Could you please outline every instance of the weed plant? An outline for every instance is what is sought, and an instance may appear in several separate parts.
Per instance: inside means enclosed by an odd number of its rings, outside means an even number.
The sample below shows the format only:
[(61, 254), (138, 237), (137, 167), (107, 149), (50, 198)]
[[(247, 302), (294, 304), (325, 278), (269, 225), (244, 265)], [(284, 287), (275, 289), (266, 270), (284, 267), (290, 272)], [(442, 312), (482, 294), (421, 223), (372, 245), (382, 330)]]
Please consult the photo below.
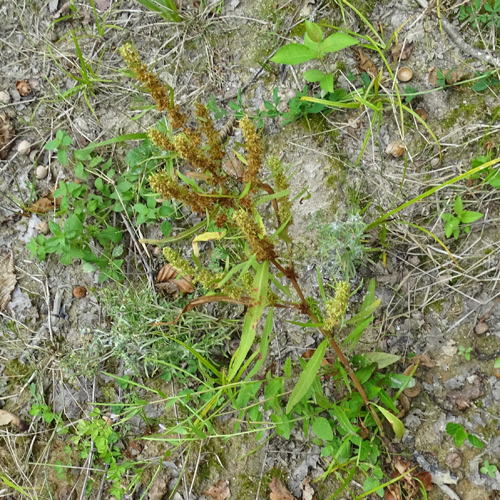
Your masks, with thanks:
[[(173, 199), (198, 215), (200, 222), (177, 236), (177, 240), (198, 234), (193, 240), (193, 251), (186, 255), (167, 245), (163, 251), (165, 258), (182, 276), (189, 277), (198, 289), (173, 323), (195, 307), (215, 302), (241, 303), (247, 307), (239, 346), (230, 361), (228, 369), (218, 367), (194, 348), (180, 341), (199, 362), (199, 389), (183, 392), (170, 401), (186, 407), (187, 418), (168, 430), (169, 435), (180, 433), (183, 439), (152, 436), (178, 446), (184, 442), (218, 436), (214, 419), (222, 413), (238, 410), (247, 430), (238, 423), (234, 432), (253, 432), (260, 438), (269, 429), (288, 439), (296, 421), (302, 421), (306, 436), (310, 425), (333, 466), (326, 474), (337, 472), (335, 463), (348, 463), (348, 474), (377, 469), (375, 476), (382, 474), (378, 461), (385, 433), (380, 417), (387, 419), (399, 437), (404, 431), (402, 424), (395, 414), (397, 409), (389, 392), (396, 387), (400, 390), (414, 383), (412, 377), (393, 373), (389, 376), (377, 371), (397, 362), (398, 356), (386, 355), (347, 358), (337, 340), (340, 330), (348, 325), (349, 331), (343, 342), (345, 349), (352, 350), (366, 328), (373, 320), (373, 312), (378, 304), (371, 284), (360, 313), (346, 323), (343, 319), (351, 291), (349, 281), (355, 271), (360, 248), (360, 220), (354, 216), (345, 226), (331, 227), (331, 241), (341, 234), (352, 241), (350, 251), (342, 252), (336, 246), (335, 254), (342, 267), (344, 281), (337, 282), (332, 291), (326, 290), (318, 275), (321, 303), (303, 293), (294, 264), (294, 244), (287, 231), (293, 219), (288, 179), (283, 164), (275, 157), (268, 158), (266, 175), (263, 151), (255, 125), (247, 116), (238, 122), (246, 143), (236, 146), (233, 153), (240, 163), (238, 170), (228, 162), (225, 145), (221, 142), (208, 109), (199, 102), (195, 108), (196, 125), (174, 102), (172, 89), (166, 86), (144, 65), (133, 47), (126, 44), (120, 52), (136, 77), (152, 95), (159, 111), (166, 111), (166, 127), (150, 129), (147, 136), (155, 146), (171, 155), (174, 162), (148, 176), (151, 188), (165, 199)], [(292, 359), (286, 360), (283, 377), (274, 377), (268, 372), (264, 380), (254, 380), (265, 360), (273, 325), (274, 308), (293, 310), (302, 318), (295, 323), (307, 328), (318, 328), (324, 338), (309, 361), (301, 361), (301, 375), (290, 393), (285, 393), (285, 380), (292, 378)], [(324, 397), (318, 375), (328, 345), (337, 356), (329, 375), (344, 387), (334, 402)], [(222, 271), (214, 272), (205, 263), (211, 262), (210, 251), (201, 251), (199, 244), (204, 241), (215, 241), (226, 248), (226, 261)], [(265, 323), (257, 350), (252, 351), (260, 323)], [(262, 386), (266, 400), (262, 405), (257, 396)], [(382, 487), (370, 480), (366, 488), (378, 490)], [(264, 413), (270, 410), (272, 422), (264, 422)], [(172, 243), (172, 237), (154, 243)]]

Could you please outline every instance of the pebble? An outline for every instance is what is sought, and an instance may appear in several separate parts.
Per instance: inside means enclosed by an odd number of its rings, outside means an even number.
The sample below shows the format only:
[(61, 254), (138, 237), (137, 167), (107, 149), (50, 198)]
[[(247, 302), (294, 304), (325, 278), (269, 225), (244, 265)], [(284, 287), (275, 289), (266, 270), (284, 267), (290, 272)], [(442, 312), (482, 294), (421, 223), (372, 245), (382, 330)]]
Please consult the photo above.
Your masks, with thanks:
[(440, 161), (440, 159), (438, 158), (433, 158), (430, 162), (431, 167), (435, 168), (436, 167), (439, 165)]
[(28, 141), (24, 140), (23, 140), (18, 144), (17, 149), (17, 150), (20, 155), (27, 156), (29, 153), (31, 149), (31, 145)]
[(479, 335), (486, 333), (488, 330), (488, 326), (486, 323), (482, 322), (478, 322), (475, 327), (475, 333)]
[(44, 235), (47, 235), (49, 231), (49, 227), (47, 222), (46, 221), (42, 221), (36, 226), (36, 230), (40, 233)]
[(454, 469), (458, 468), (461, 466), (462, 462), (461, 456), (457, 453), (455, 452), (451, 452), (447, 455), (446, 460), (446, 464), (449, 468)]
[(41, 165), (37, 167), (36, 172), (36, 178), (39, 179), (43, 179), (47, 177), (48, 173), (48, 168), (42, 165)]
[(5, 91), (1, 91), (0, 94), (0, 103), (2, 103), (6, 104), (10, 103), (11, 98), (9, 94), (6, 92)]
[(11, 90), (10, 91), (10, 95), (13, 101), (14, 102), (16, 103), (21, 101), (21, 96), (19, 92), (17, 90), (13, 89)]

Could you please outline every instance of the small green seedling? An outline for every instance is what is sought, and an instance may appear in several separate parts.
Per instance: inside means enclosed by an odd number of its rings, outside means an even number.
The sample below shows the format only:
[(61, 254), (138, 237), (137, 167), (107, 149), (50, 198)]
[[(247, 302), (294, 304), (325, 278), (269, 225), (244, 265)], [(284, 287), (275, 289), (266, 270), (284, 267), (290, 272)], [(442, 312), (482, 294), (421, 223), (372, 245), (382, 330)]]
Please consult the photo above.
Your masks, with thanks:
[(484, 216), (481, 212), (467, 211), (463, 209), (463, 203), (461, 198), (459, 195), (454, 202), (454, 209), (455, 215), (448, 213), (441, 214), (441, 218), (446, 221), (445, 230), (446, 237), (450, 238), (452, 234), (456, 240), (458, 238), (461, 230), (468, 234), (470, 233), (470, 228), (469, 224)]
[(50, 141), (45, 145), (44, 149), (51, 151), (52, 150), (57, 150), (57, 158), (60, 163), (64, 166), (67, 162), (67, 151), (69, 147), (73, 141), (71, 137), (69, 137), (67, 133), (59, 129), (56, 134), (56, 138)]
[(471, 353), (473, 349), (472, 347), (466, 347), (461, 345), (460, 347), (459, 345), (458, 355), (460, 356), (464, 356), (464, 358), (468, 361), (470, 361), (471, 357)]
[(332, 34), (323, 40), (323, 33), (321, 27), (317, 24), (305, 20), (306, 32), (304, 36), (303, 44), (295, 43), (288, 44), (281, 47), (271, 59), (271, 61), (279, 64), (296, 65), (314, 59), (318, 59), (322, 61), (325, 54), (331, 52), (336, 52), (348, 47), (359, 43), (358, 40), (347, 34), (339, 32)]
[(483, 474), (488, 474), (490, 477), (495, 478), (497, 470), (498, 470), (496, 465), (490, 464), (488, 460), (485, 460), (483, 466), (482, 468), (481, 466), (480, 472)]
[(469, 440), (470, 444), (475, 447), (480, 448), (484, 448), (484, 443), (476, 436), (466, 432), (466, 431), (462, 425), (453, 422), (449, 422), (446, 427), (446, 432), (454, 438), (454, 443), (457, 448), (464, 444), (466, 440)]

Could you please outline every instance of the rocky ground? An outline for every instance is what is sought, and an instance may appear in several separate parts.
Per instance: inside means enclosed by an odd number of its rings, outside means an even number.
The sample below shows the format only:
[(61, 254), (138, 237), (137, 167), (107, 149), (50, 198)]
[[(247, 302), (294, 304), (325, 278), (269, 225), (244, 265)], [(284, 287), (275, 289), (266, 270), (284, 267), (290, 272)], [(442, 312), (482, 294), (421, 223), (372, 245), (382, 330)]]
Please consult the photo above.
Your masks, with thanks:
[[(55, 254), (44, 260), (32, 257), (26, 245), (43, 230), (49, 216), (26, 210), (62, 181), (74, 181), (74, 168), (43, 147), (62, 129), (73, 139), (72, 148), (145, 131), (162, 116), (126, 72), (117, 48), (132, 40), (142, 58), (174, 89), (177, 100), (186, 107), (197, 100), (205, 102), (213, 95), (219, 107), (236, 101), (239, 88), (246, 111), (262, 109), (277, 87), (280, 113), (287, 112), (288, 102), (306, 83), (301, 73), (318, 65), (317, 60), (284, 71), (268, 59), (281, 42), (301, 39), (300, 22), (306, 19), (342, 27), (369, 36), (366, 20), (387, 40), (397, 32), (397, 42), (412, 45), (406, 59), (392, 65), (412, 67), (411, 86), (422, 93), (411, 106), (425, 112), (424, 125), (411, 114), (402, 115), (398, 106), (385, 104), (378, 123), (369, 107), (343, 110), (282, 126), (280, 118), (264, 120), (263, 141), (266, 155), (277, 154), (293, 169), (292, 194), (297, 196), (306, 186), (310, 195), (295, 200), (293, 233), (301, 259), (300, 272), (305, 288), (313, 291), (320, 244), (314, 231), (304, 230), (318, 211), (329, 221), (346, 219), (355, 201), (367, 223), (420, 194), (469, 170), (472, 159), (489, 154), (498, 157), (498, 86), (479, 92), (458, 83), (498, 67), (496, 26), (459, 21), (458, 2), (432, 2), (428, 10), (417, 0), (352, 0), (358, 14), (345, 3), (230, 0), (208, 4), (195, 1), (182, 4), (181, 22), (169, 22), (133, 1), (102, 0), (75, 2), (33, 0), (0, 4), (0, 110), (6, 147), (0, 163), (0, 412), (0, 498), (110, 498), (116, 495), (105, 461), (95, 461), (96, 443), (84, 454), (73, 437), (85, 435), (79, 422), (87, 422), (95, 403), (102, 403), (101, 412), (111, 418), (120, 403), (134, 409), (121, 425), (117, 443), (121, 455), (138, 462), (138, 468), (119, 471), (125, 484), (139, 483), (129, 491), (133, 498), (222, 499), (279, 498), (270, 485), (277, 476), (295, 498), (322, 500), (332, 497), (342, 480), (333, 474), (325, 481), (314, 482), (327, 466), (319, 447), (298, 430), (287, 440), (277, 435), (256, 445), (253, 436), (237, 435), (228, 440), (204, 439), (168, 456), (169, 442), (147, 439), (169, 420), (179, 417), (158, 398), (177, 394), (184, 384), (142, 370), (131, 384), (112, 377), (134, 377), (134, 371), (120, 353), (131, 353), (129, 328), (166, 315), (169, 307), (146, 291), (164, 262), (151, 245), (137, 249), (133, 238), (161, 238), (159, 224), (132, 229), (125, 238), (125, 283), (99, 282), (99, 273), (76, 260), (65, 266)], [(500, 472), (484, 473), (485, 463), (500, 467), (500, 379), (494, 365), (500, 353), (498, 190), (467, 180), (440, 190), (390, 218), (384, 235), (374, 230), (364, 241), (368, 251), (355, 279), (357, 284), (376, 278), (376, 295), (381, 301), (376, 318), (359, 343), (360, 351), (382, 350), (402, 357), (402, 371), (408, 366), (407, 355), (425, 355), (415, 375), (416, 384), (405, 397), (401, 417), (407, 432), (395, 445), (408, 461), (431, 473), (434, 485), (428, 499), (500, 499)], [(276, 364), (290, 356), (296, 359), (319, 343), (317, 337), (277, 316), (270, 356)], [(215, 339), (207, 349), (225, 358), (238, 334), (242, 310), (231, 310), (223, 328), (211, 316), (197, 318)], [(469, 233), (447, 240), (440, 214), (449, 211), (458, 194), (471, 210), (483, 213)], [(324, 70), (336, 73), (336, 86), (350, 90), (362, 67), (359, 53), (348, 48), (325, 59)], [(139, 141), (106, 145), (100, 154), (119, 171), (126, 169), (126, 155)], [(459, 447), (445, 430), (450, 421), (459, 424), (486, 444), (481, 450), (467, 441)], [(357, 476), (339, 498), (357, 498), (362, 492)], [(385, 153), (390, 143), (403, 140), (406, 150), (400, 158)], [(219, 435), (232, 434), (234, 414), (219, 420)], [(435, 15), (438, 9), (461, 38), (457, 41)], [(394, 86), (385, 71), (380, 92), (391, 92)], [(132, 312), (118, 328), (116, 319), (127, 305)], [(383, 63), (375, 53), (371, 60), (378, 72)], [(56, 434), (54, 423), (67, 429), (68, 434)], [(446, 75), (446, 88), (437, 89)], [(206, 309), (208, 316), (221, 311)]]

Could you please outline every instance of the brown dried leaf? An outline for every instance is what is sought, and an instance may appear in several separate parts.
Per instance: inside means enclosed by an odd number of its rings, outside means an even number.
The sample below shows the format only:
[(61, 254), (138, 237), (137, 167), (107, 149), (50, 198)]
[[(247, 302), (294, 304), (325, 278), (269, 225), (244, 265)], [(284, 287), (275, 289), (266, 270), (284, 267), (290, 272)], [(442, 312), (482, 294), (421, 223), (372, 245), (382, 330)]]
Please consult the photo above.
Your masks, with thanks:
[(385, 500), (401, 500), (400, 490), (399, 487), (395, 484), (391, 484), (386, 488), (385, 493)]
[[(332, 365), (335, 361), (334, 357), (330, 354), (326, 353), (324, 358), (323, 358), (321, 362), (321, 366)], [(315, 352), (317, 350), (315, 349), (309, 349), (303, 353), (302, 358), (307, 360), (311, 358)]]
[(11, 424), (17, 426), (19, 430), (24, 431), (28, 429), (28, 425), (15, 414), (5, 410), (0, 410), (0, 426), (5, 426)]
[(271, 492), (270, 496), (270, 500), (295, 500), (294, 498), (288, 490), (278, 478), (274, 477), (270, 485)]
[(24, 81), (17, 81), (16, 86), (16, 90), (18, 91), (21, 96), (25, 96), (29, 94), (31, 92), (31, 88), (28, 82)]
[(156, 278), (156, 283), (159, 283), (168, 281), (172, 278), (176, 277), (178, 273), (171, 265), (167, 263), (160, 270)]
[(423, 471), (414, 475), (415, 478), (421, 481), (426, 490), (427, 491), (431, 491), (433, 488), (432, 481), (432, 477), (429, 471)]
[(0, 259), (0, 311), (4, 310), (11, 299), (11, 295), (15, 287), (17, 282), (16, 277), (14, 273), (14, 261), (12, 252), (11, 252)]
[(405, 41), (404, 43), (395, 45), (392, 46), (391, 53), (393, 60), (405, 60), (409, 58), (412, 52), (413, 48), (413, 42), (409, 42)]
[(222, 480), (219, 480), (217, 483), (213, 484), (210, 488), (205, 491), (205, 495), (209, 496), (217, 500), (225, 500), (230, 498), (231, 494), (228, 486), (230, 482)]
[(378, 72), (376, 67), (372, 60), (359, 48), (355, 48), (356, 55), (358, 60), (357, 68), (359, 73), (366, 72), (372, 79), (376, 76)]
[[(191, 282), (192, 277), (188, 277), (175, 279), (178, 273), (170, 264), (165, 264), (160, 270), (156, 278), (157, 288), (158, 289), (165, 291), (170, 294), (174, 294), (177, 290), (181, 290), (184, 293), (191, 293), (195, 290)], [(168, 286), (159, 286), (164, 284), (168, 284)]]
[(229, 160), (224, 161), (224, 167), (227, 173), (231, 176), (237, 179), (241, 178), (244, 170), (244, 168), (241, 162), (235, 155), (232, 151), (229, 155)]
[(411, 388), (408, 388), (403, 391), (405, 395), (409, 398), (413, 398), (417, 397), (420, 393), (421, 392), (421, 388), (420, 383), (417, 382), (415, 386)]
[(422, 355), (416, 355), (410, 360), (414, 363), (420, 363), (418, 364), (429, 368), (433, 368), (437, 366), (437, 364), (429, 355), (425, 354), (420, 354)]
[(429, 72), (428, 77), (429, 82), (436, 86), (440, 86), (438, 82), (438, 76), (441, 75), (445, 78), (446, 85), (453, 85), (463, 79), (467, 74), (466, 72), (459, 70), (445, 70), (434, 67), (432, 67)]

